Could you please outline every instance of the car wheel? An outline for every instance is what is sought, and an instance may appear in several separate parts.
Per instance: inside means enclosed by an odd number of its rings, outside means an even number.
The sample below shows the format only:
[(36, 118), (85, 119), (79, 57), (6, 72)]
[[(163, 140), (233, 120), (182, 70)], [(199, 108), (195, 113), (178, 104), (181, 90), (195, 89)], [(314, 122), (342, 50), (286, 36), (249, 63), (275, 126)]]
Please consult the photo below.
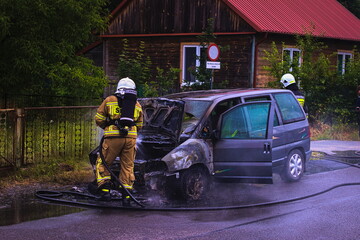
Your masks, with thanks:
[(288, 156), (287, 160), (286, 160), (284, 168), (281, 174), (282, 179), (285, 181), (290, 182), (294, 182), (300, 180), (304, 173), (305, 165), (304, 157), (301, 151), (296, 149), (292, 150)]
[(199, 168), (191, 168), (184, 171), (181, 176), (180, 183), (181, 190), (181, 194), (184, 199), (192, 201), (196, 201), (201, 199), (204, 198), (209, 188), (210, 181), (208, 175), (203, 169)]

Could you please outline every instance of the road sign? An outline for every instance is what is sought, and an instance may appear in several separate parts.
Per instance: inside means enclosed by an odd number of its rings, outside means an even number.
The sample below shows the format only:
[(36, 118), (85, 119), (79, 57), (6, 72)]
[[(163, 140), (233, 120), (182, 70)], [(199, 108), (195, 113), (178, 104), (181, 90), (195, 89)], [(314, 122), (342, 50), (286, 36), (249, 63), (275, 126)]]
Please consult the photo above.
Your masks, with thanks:
[(206, 64), (206, 68), (209, 69), (220, 69), (220, 62), (207, 61)]
[(208, 47), (207, 51), (208, 57), (211, 61), (216, 61), (219, 57), (220, 51), (217, 45), (216, 44), (212, 44)]

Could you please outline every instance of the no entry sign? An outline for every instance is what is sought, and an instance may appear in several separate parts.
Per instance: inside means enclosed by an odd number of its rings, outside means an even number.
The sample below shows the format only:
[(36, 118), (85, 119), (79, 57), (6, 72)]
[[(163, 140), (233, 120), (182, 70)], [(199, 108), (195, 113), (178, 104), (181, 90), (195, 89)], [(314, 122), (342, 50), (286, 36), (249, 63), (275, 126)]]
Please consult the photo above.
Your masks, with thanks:
[(220, 52), (219, 48), (216, 44), (212, 44), (208, 47), (207, 52), (209, 60), (214, 61), (215, 61), (219, 58)]

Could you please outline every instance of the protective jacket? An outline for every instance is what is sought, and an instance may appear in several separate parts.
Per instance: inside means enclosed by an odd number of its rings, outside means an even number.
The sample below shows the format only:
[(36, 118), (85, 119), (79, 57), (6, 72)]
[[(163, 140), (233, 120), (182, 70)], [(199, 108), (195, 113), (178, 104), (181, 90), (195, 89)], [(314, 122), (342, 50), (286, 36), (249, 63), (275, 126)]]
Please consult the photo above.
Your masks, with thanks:
[(305, 98), (304, 94), (300, 91), (296, 84), (297, 83), (294, 83), (289, 85), (285, 88), (291, 90), (294, 94), (300, 104), (303, 108), (306, 114), (307, 112), (308, 114), (308, 109), (306, 104), (305, 103)]
[(143, 124), (142, 108), (139, 102), (136, 102), (134, 113), (134, 121), (135, 125), (130, 128), (127, 135), (123, 135), (120, 130), (116, 125), (111, 125), (107, 124), (113, 120), (120, 119), (121, 109), (118, 104), (118, 100), (116, 96), (112, 95), (104, 100), (97, 110), (95, 117), (96, 124), (100, 127), (104, 129), (104, 137), (113, 137), (115, 136), (133, 138), (137, 138), (137, 132), (142, 128)]
[[(118, 98), (114, 95), (113, 95), (106, 98), (99, 107), (95, 116), (95, 121), (98, 126), (104, 129), (104, 141), (102, 145), (102, 154), (107, 165), (111, 166), (115, 158), (118, 156), (120, 157), (120, 170), (119, 179), (125, 188), (132, 189), (135, 178), (133, 169), (134, 167), (134, 160), (136, 152), (135, 148), (136, 144), (137, 133), (143, 125), (142, 107), (136, 100), (134, 112), (133, 125), (128, 130), (127, 134), (124, 134), (115, 123), (115, 121), (121, 118), (122, 109), (119, 107)], [(99, 155), (96, 162), (96, 175), (98, 187), (102, 192), (109, 192), (109, 186), (108, 184), (111, 178), (110, 173), (104, 165), (103, 161)]]

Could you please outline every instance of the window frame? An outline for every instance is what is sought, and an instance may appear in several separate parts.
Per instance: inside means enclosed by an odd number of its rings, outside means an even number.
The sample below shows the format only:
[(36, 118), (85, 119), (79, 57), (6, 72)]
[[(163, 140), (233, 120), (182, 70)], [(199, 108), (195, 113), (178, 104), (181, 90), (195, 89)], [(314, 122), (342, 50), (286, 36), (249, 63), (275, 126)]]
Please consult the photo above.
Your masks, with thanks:
[[(222, 114), (221, 115), (219, 125), (219, 138), (222, 139), (247, 140), (265, 140), (269, 138), (269, 123), (271, 111), (274, 111), (272, 107), (272, 101), (258, 101), (254, 102), (248, 102), (243, 104), (237, 105), (229, 109)], [(246, 136), (236, 136), (237, 131), (232, 134), (224, 133), (227, 131), (226, 128), (229, 128), (228, 122), (234, 122), (233, 113), (236, 113), (238, 117), (240, 112), (243, 117), (242, 126), (243, 124), (245, 131), (241, 133), (246, 133)], [(260, 109), (261, 105), (268, 105), (266, 114), (265, 129), (258, 129), (258, 126), (256, 126), (256, 122), (252, 121), (254, 115), (252, 111)], [(261, 131), (265, 132), (261, 135), (257, 136), (253, 134)], [(239, 118), (235, 122), (239, 123)], [(251, 107), (256, 106), (256, 109)], [(234, 127), (232, 126), (232, 124), (230, 128)], [(234, 129), (239, 130), (235, 128)]]
[[(298, 101), (293, 94), (284, 92), (282, 93), (274, 93), (273, 96), (275, 100), (278, 109), (281, 116), (282, 122), (284, 125), (296, 122), (305, 120), (306, 116), (303, 109)], [(294, 110), (292, 113), (294, 116), (290, 118), (290, 114), (285, 114), (286, 112), (289, 113), (289, 107), (293, 110)], [(286, 96), (284, 95), (289, 95), (283, 99), (287, 99), (287, 101), (282, 102), (280, 98), (277, 97), (280, 96)], [(282, 105), (282, 103), (287, 103), (291, 105)], [(298, 114), (298, 116), (295, 115), (296, 114)]]
[[(205, 48), (199, 44), (201, 43), (199, 42), (184, 42), (186, 43), (181, 43), (181, 48), (180, 65), (181, 71), (180, 76), (181, 82), (180, 84), (182, 88), (182, 86), (186, 86), (189, 84), (185, 82), (187, 70), (185, 64), (186, 66), (186, 61), (185, 63), (186, 58), (185, 53), (186, 55), (186, 48), (196, 48), (196, 55), (195, 66), (197, 69), (200, 65), (200, 59), (199, 59), (201, 55), (201, 48)], [(201, 83), (196, 79), (194, 79), (196, 80), (189, 83), (190, 86), (196, 83), (199, 84)], [(205, 46), (206, 49), (209, 46)]]
[[(290, 51), (290, 59), (292, 63), (294, 60), (294, 52), (299, 52), (299, 60), (298, 65), (300, 68), (302, 61), (302, 51), (298, 48), (290, 46), (289, 46), (282, 48), (282, 59), (284, 62), (285, 52), (286, 51)], [(288, 70), (291, 72), (293, 71), (292, 67)]]
[[(337, 55), (337, 69), (339, 74), (344, 75), (346, 72), (346, 64), (347, 64), (346, 60), (346, 56), (350, 56), (349, 60), (350, 62), (353, 57), (353, 52), (351, 51), (342, 50), (338, 50)], [(339, 56), (342, 56), (341, 69), (340, 71), (339, 67), (340, 68)]]

